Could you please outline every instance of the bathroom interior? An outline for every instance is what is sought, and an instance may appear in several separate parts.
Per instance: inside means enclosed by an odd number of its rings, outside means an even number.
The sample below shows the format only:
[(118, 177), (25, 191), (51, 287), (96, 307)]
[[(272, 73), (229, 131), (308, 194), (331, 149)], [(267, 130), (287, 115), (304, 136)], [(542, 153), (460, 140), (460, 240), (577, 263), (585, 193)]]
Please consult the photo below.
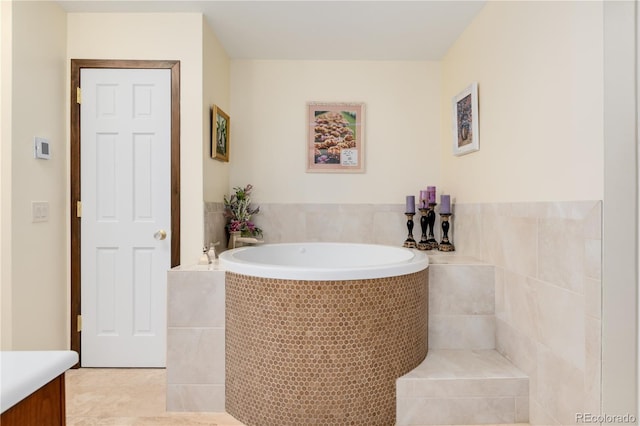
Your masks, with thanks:
[[(270, 44), (284, 44), (293, 35), (277, 31), (264, 37), (263, 57), (244, 55), (242, 31), (234, 39), (221, 38), (231, 19), (204, 15), (192, 4), (178, 9), (177, 2), (158, 2), (152, 10), (134, 2), (0, 1), (1, 42), (0, 71), (0, 261), (1, 351), (70, 350), (71, 320), (70, 219), (72, 215), (70, 187), (70, 60), (75, 59), (180, 60), (180, 269), (169, 271), (168, 299), (188, 303), (203, 303), (181, 293), (180, 285), (205, 275), (204, 285), (224, 286), (224, 271), (195, 268), (204, 245), (225, 240), (223, 200), (235, 187), (253, 184), (252, 201), (261, 207), (255, 218), (266, 243), (340, 242), (401, 246), (406, 237), (405, 197), (434, 184), (439, 194), (451, 194), (453, 253), (429, 252), (429, 350), (444, 366), (452, 358), (490, 352), (514, 374), (496, 379), (510, 388), (508, 396), (494, 383), (460, 382), (478, 393), (457, 396), (442, 383), (397, 382), (397, 424), (500, 424), (564, 425), (585, 423), (583, 415), (638, 417), (638, 343), (637, 108), (638, 6), (636, 1), (505, 2), (499, 1), (457, 2), (466, 7), (464, 25), (457, 29), (431, 23), (450, 43), (430, 57), (408, 57), (399, 44), (394, 55), (376, 56), (382, 41), (372, 36), (370, 50), (336, 47), (336, 53), (310, 45), (302, 57), (274, 57)], [(199, 355), (201, 346), (224, 348), (224, 319), (205, 306), (206, 324), (186, 324), (184, 311), (168, 323), (166, 398), (168, 412), (224, 411), (224, 373), (214, 376), (181, 364), (178, 352)], [(306, 107), (309, 102), (358, 102), (365, 105), (364, 168), (360, 173), (308, 173), (306, 162)], [(478, 84), (480, 150), (460, 156), (452, 154), (452, 98), (474, 81)], [(212, 159), (210, 153), (210, 109), (215, 104), (231, 116), (229, 162)], [(417, 4), (444, 5), (451, 2), (325, 2), (344, 12), (370, 17), (377, 3), (394, 3), (394, 14), (407, 15)], [(247, 16), (306, 7), (321, 14), (323, 2), (273, 2), (253, 2)], [(33, 136), (50, 139), (52, 154), (49, 161), (33, 159)], [(48, 220), (34, 223), (31, 208), (34, 201), (48, 201)], [(455, 417), (465, 399), (478, 416)], [(224, 2), (237, 14), (246, 2)], [(421, 411), (440, 414), (420, 421)], [(381, 39), (387, 32), (385, 21), (379, 23)], [(480, 414), (502, 410), (502, 414), (489, 418)], [(312, 34), (319, 29), (296, 28)]]

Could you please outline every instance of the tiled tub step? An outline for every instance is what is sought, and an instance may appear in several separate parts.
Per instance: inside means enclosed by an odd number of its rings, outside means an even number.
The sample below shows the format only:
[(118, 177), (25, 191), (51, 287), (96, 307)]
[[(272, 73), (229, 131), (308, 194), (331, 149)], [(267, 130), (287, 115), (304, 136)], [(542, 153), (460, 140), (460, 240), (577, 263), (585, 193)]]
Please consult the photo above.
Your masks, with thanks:
[(460, 256), (430, 256), (429, 271), (429, 349), (495, 349), (495, 267)]
[(494, 424), (528, 422), (529, 400), (529, 378), (495, 350), (460, 350), (430, 349), (426, 358), (418, 367), (397, 380), (397, 412), (396, 421), (398, 426), (417, 425)]

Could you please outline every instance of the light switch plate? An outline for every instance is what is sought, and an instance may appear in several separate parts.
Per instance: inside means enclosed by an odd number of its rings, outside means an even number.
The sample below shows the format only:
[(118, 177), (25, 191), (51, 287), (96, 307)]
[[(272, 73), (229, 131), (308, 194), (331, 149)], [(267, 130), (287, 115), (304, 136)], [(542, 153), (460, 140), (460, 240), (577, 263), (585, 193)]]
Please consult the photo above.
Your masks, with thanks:
[(36, 202), (34, 200), (32, 203), (32, 223), (41, 222), (45, 222), (49, 220), (49, 203), (45, 201)]

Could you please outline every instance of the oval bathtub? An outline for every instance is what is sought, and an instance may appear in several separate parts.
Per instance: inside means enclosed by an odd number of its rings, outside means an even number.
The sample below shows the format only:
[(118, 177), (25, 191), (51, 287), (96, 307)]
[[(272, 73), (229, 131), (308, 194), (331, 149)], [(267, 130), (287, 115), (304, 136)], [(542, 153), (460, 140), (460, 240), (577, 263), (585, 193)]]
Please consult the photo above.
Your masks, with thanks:
[(228, 271), (267, 278), (303, 280), (337, 280), (378, 278), (408, 274), (425, 269), (428, 265), (428, 257), (423, 253), (398, 247), (368, 244), (334, 243), (290, 243), (288, 244), (272, 244), (244, 247), (222, 253), (220, 257), (220, 264)]
[(219, 262), (226, 271), (226, 410), (247, 425), (395, 425), (395, 380), (417, 366), (427, 354), (428, 258), (423, 253), (403, 248), (362, 244), (300, 243), (296, 244), (270, 244), (240, 248), (222, 253)]

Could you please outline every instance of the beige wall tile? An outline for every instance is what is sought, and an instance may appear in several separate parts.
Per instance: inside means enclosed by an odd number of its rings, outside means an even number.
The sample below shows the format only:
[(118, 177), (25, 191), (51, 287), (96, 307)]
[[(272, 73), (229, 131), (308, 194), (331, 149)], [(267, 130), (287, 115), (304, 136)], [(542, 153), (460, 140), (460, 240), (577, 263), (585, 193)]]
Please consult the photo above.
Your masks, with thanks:
[(584, 279), (585, 286), (585, 306), (586, 314), (592, 317), (600, 319), (602, 314), (602, 284), (600, 279), (586, 278)]
[(257, 226), (261, 228), (264, 233), (263, 237), (265, 241), (270, 243), (293, 242), (302, 242), (306, 241), (306, 233), (304, 205), (298, 204), (261, 204), (259, 213), (253, 217)]
[(518, 218), (537, 218), (545, 216), (548, 208), (548, 203), (542, 202), (524, 202), (520, 203), (510, 203), (505, 206), (504, 213), (505, 216), (513, 217)]
[(538, 353), (538, 388), (535, 398), (543, 409), (552, 417), (557, 420), (563, 425), (570, 425), (577, 424), (576, 413), (582, 413), (586, 394), (584, 384), (584, 372), (559, 357), (543, 346), (539, 344)]
[(495, 300), (494, 267), (490, 265), (441, 265), (435, 264), (429, 266), (429, 313), (434, 314), (446, 314), (453, 315), (457, 314), (472, 315), (492, 315), (495, 311)]
[[(375, 211), (373, 214), (373, 226), (367, 232), (371, 234), (372, 242), (375, 244), (398, 245), (402, 245), (407, 235), (406, 216), (402, 215), (398, 215), (398, 211)], [(420, 227), (418, 221), (414, 219), (416, 223), (414, 230), (414, 238), (418, 241)]]
[(539, 281), (530, 280), (535, 289), (536, 299), (538, 312), (537, 321), (540, 333), (540, 342), (552, 350), (555, 355), (563, 359), (577, 369), (584, 371), (585, 363), (585, 307), (584, 296), (566, 290), (562, 288)]
[[(321, 241), (370, 243), (392, 245), (402, 245), (407, 235), (406, 217), (403, 213), (404, 205), (390, 204), (262, 204), (260, 213), (254, 217), (256, 224), (263, 229), (265, 241), (271, 243)], [(415, 239), (419, 239), (421, 231), (419, 221), (420, 214), (414, 215), (414, 225), (413, 234)], [(435, 230), (439, 229), (436, 225)]]
[(497, 215), (499, 210), (490, 207), (485, 205), (480, 208), (482, 220), (480, 224), (480, 257), (481, 259), (498, 267), (504, 267), (504, 258), (501, 231), (501, 218)]
[(602, 201), (597, 201), (586, 216), (583, 221), (583, 235), (585, 239), (593, 239), (602, 240)]
[(549, 426), (562, 425), (558, 421), (551, 416), (550, 415), (547, 409), (543, 407), (538, 403), (536, 399), (531, 399), (530, 404), (529, 423), (533, 426)]
[(571, 290), (582, 294), (584, 290), (583, 282), (585, 254), (582, 223), (576, 220), (568, 219), (552, 218), (548, 219), (540, 219), (539, 234), (539, 269), (538, 277), (542, 280)]
[(422, 380), (416, 379), (399, 381), (397, 392), (398, 398), (413, 398), (422, 397), (433, 398), (456, 397), (510, 397), (519, 396), (528, 401), (529, 388), (528, 380), (517, 378), (504, 378), (498, 379), (493, 377), (490, 379), (484, 380), (459, 378), (454, 380), (449, 379), (437, 380)]
[(519, 397), (515, 398), (515, 422), (520, 423), (528, 423), (529, 419), (530, 407), (529, 397), (528, 395), (525, 397)]
[(400, 399), (397, 404), (397, 425), (451, 424), (464, 424), (469, 425), (478, 424), (515, 423), (515, 403), (514, 398), (461, 398), (449, 399), (413, 398), (411, 399)]
[(556, 202), (542, 203), (545, 207), (545, 213), (540, 215), (541, 218), (552, 218), (576, 220), (584, 220), (600, 202), (596, 200), (587, 200), (585, 201), (578, 201)]
[(586, 239), (584, 242), (584, 276), (600, 280), (602, 275), (602, 241), (598, 239)]
[(221, 328), (169, 328), (167, 334), (167, 384), (224, 384), (225, 376), (225, 331)]
[(429, 335), (428, 340), (430, 349), (495, 349), (495, 315), (429, 315)]
[(336, 208), (336, 210), (307, 212), (305, 217), (306, 219), (306, 235), (309, 241), (328, 241), (355, 242), (372, 243), (373, 215), (371, 210), (367, 211), (365, 207), (360, 211), (353, 209), (346, 211)]
[[(505, 260), (504, 283), (496, 278), (497, 349), (530, 375), (531, 401), (530, 411), (531, 424), (563, 424), (575, 421), (576, 400), (583, 396), (585, 405), (600, 406), (599, 373), (601, 361), (599, 356), (600, 344), (597, 340), (600, 330), (598, 323), (601, 313), (601, 201), (557, 203), (520, 203), (511, 205), (510, 215), (537, 219), (538, 246), (537, 274), (517, 274), (519, 266), (510, 260)], [(553, 376), (563, 373), (569, 378), (563, 381), (560, 392), (574, 397), (567, 404), (552, 406), (544, 389), (551, 386)], [(550, 372), (551, 366), (566, 365), (566, 370)], [(546, 363), (539, 359), (538, 348), (544, 349)]]
[(601, 319), (586, 316), (585, 321), (586, 326), (585, 347), (585, 374), (584, 378), (585, 384), (585, 391), (584, 412), (590, 413), (596, 415), (600, 414), (601, 400), (602, 361), (601, 348), (602, 341), (601, 334)]
[(535, 398), (537, 387), (537, 371), (538, 367), (537, 358), (537, 345), (535, 340), (517, 331), (507, 323), (498, 319), (496, 322), (496, 349), (529, 377), (529, 392), (530, 398)]
[[(416, 379), (445, 380), (454, 378), (463, 379), (490, 379), (503, 378), (526, 379), (526, 375), (495, 350), (431, 350), (424, 361), (415, 369), (404, 375), (402, 379)], [(518, 392), (519, 396), (524, 395)]]
[(454, 219), (453, 223), (454, 233), (454, 243), (456, 247), (456, 251), (462, 254), (481, 258), (482, 254), (482, 237), (481, 233), (483, 218), (480, 205), (476, 204), (466, 204), (462, 205), (454, 205)]
[(226, 219), (224, 216), (224, 204), (220, 202), (204, 202), (204, 228), (205, 236), (203, 244), (208, 247), (211, 243), (220, 242), (220, 246), (216, 249), (222, 249), (226, 244), (226, 235), (225, 231)]
[(527, 276), (536, 276), (538, 259), (536, 251), (537, 247), (537, 220), (530, 218), (516, 218), (504, 216), (485, 216), (486, 230), (484, 237), (486, 248), (484, 253), (487, 257), (487, 261), (492, 261), (496, 265)]
[(225, 297), (224, 270), (214, 270), (210, 271), (168, 271), (168, 289), (167, 300), (168, 306), (167, 327), (224, 327), (225, 315), (224, 309)]
[(497, 319), (506, 320), (505, 291), (505, 272), (503, 268), (494, 267), (495, 293), (495, 315)]
[(537, 340), (540, 334), (538, 318), (539, 312), (535, 295), (535, 290), (530, 284), (526, 277), (509, 271), (504, 271), (504, 315), (505, 321), (511, 325), (516, 330), (528, 337)]

